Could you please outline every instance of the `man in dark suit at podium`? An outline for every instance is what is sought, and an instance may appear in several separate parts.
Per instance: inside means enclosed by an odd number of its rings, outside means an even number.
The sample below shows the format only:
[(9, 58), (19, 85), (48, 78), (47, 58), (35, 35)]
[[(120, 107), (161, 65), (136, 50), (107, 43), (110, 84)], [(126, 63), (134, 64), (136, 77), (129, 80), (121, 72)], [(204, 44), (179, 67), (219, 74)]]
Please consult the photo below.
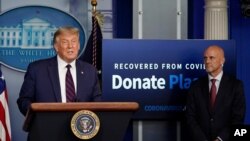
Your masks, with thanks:
[(77, 58), (80, 48), (79, 29), (72, 27), (61, 27), (55, 32), (53, 41), (55, 52), (56, 50), (57, 55), (51, 58), (40, 60), (30, 63), (27, 69), (17, 102), (19, 109), (23, 115), (27, 115), (26, 114), (32, 102), (37, 102), (78, 102), (101, 101), (101, 93), (98, 79), (96, 69), (91, 65), (85, 62), (78, 60)]
[(226, 75), (223, 71), (223, 65), (225, 61), (223, 49), (216, 45), (214, 45), (207, 48), (204, 53), (204, 62), (207, 74), (209, 75), (200, 78), (191, 85), (187, 98), (187, 109), (186, 113), (187, 119), (187, 124), (192, 137), (191, 141), (229, 141), (230, 133), (230, 128), (234, 125), (238, 125), (243, 124), (245, 115), (246, 108), (245, 101), (244, 90), (242, 81), (230, 76)]

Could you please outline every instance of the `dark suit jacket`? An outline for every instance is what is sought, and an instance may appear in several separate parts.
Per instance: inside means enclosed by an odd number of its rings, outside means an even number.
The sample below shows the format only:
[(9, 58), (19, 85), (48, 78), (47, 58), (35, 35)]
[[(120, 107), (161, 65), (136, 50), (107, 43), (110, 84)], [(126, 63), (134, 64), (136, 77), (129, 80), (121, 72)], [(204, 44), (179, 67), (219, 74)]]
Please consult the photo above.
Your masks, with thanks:
[(218, 91), (216, 98), (214, 110), (211, 110), (209, 104), (209, 91), (208, 76), (201, 78), (196, 81), (194, 81), (190, 88), (187, 98), (187, 109), (186, 114), (187, 120), (187, 124), (190, 130), (192, 136), (194, 141), (210, 141), (214, 140), (218, 135), (224, 141), (228, 141), (230, 134), (230, 127), (233, 125), (243, 124), (244, 120), (246, 107), (245, 104), (245, 99), (243, 85), (241, 81), (223, 74)]
[[(61, 102), (61, 94), (58, 69), (57, 57), (53, 57), (48, 59), (36, 61), (29, 64), (27, 71), (25, 75), (24, 79), (17, 102), (19, 108), (22, 114), (25, 115), (31, 103), (36, 102)], [(101, 101), (101, 94), (97, 74), (96, 69), (91, 65), (87, 63), (83, 62), (79, 60), (76, 60), (76, 66), (77, 88), (76, 101), (82, 102), (93, 101)]]

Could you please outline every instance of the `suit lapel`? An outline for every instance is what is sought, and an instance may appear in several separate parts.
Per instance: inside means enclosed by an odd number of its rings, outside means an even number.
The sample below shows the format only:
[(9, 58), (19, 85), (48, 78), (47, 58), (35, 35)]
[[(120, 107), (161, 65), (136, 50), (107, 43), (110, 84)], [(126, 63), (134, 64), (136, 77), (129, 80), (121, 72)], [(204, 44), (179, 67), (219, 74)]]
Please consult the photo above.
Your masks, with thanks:
[(77, 96), (76, 94), (78, 100), (79, 98), (79, 93), (83, 91), (82, 87), (83, 89), (83, 86), (82, 85), (84, 80), (85, 74), (84, 67), (77, 59), (76, 61), (76, 71), (77, 85)]
[(61, 96), (60, 84), (59, 79), (58, 69), (57, 58), (55, 58), (57, 57), (53, 58), (48, 67), (48, 69), (49, 77), (52, 83), (54, 92), (57, 102), (61, 102), (62, 101)]
[(223, 75), (222, 77), (218, 91), (215, 102), (215, 108), (214, 106), (216, 112), (216, 109), (218, 109), (218, 106), (219, 108), (221, 103), (224, 103), (222, 102), (224, 98), (227, 93), (226, 91), (227, 89), (227, 77)]
[(205, 103), (206, 107), (206, 108), (209, 112), (210, 110), (210, 99), (209, 90), (208, 77), (205, 77), (202, 81), (202, 92), (204, 101), (206, 104)]

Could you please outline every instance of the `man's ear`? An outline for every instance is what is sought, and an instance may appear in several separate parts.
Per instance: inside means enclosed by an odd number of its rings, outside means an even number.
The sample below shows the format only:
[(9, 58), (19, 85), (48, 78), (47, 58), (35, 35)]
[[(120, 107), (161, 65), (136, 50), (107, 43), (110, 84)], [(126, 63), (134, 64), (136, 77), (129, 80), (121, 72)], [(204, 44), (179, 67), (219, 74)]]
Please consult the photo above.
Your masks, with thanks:
[(222, 67), (225, 62), (225, 58), (223, 58), (221, 62)]
[(54, 48), (56, 52), (58, 52), (58, 48), (56, 44), (54, 44)]

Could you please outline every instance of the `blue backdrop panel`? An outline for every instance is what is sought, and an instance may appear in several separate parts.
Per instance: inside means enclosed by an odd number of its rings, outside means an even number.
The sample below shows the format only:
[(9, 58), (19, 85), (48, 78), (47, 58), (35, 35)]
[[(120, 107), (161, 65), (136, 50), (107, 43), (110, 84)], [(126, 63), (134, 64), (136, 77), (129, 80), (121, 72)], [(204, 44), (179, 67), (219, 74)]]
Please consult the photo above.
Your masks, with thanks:
[(187, 91), (192, 81), (196, 79), (200, 76), (206, 74), (203, 62), (203, 53), (205, 48), (210, 45), (219, 45), (224, 48), (225, 52), (226, 62), (224, 66), (224, 71), (233, 75), (236, 73), (236, 64), (235, 41), (222, 41), (218, 40), (214, 41), (210, 40), (143, 40), (121, 39), (107, 39), (103, 41), (103, 97), (105, 101), (137, 101), (140, 105), (140, 109), (135, 115), (134, 119), (181, 119), (185, 110), (185, 104)]

